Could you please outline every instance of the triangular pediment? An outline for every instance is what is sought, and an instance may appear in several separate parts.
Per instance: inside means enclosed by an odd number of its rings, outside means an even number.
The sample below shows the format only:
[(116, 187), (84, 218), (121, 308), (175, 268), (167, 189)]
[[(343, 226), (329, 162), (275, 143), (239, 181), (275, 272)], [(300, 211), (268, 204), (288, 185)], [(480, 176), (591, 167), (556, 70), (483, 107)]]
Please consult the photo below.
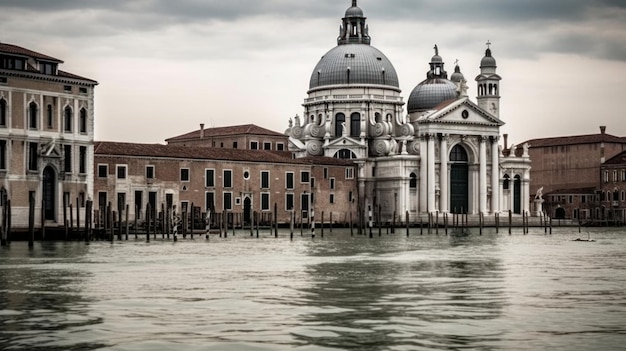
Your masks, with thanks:
[(504, 122), (499, 119), (472, 102), (469, 99), (465, 98), (447, 102), (440, 105), (436, 109), (425, 115), (418, 120), (418, 124), (434, 124), (432, 123), (443, 124), (470, 125), (491, 126), (503, 126)]
[(330, 141), (325, 147), (328, 148), (342, 148), (360, 147), (364, 146), (359, 141), (348, 136), (342, 136), (338, 138)]
[(52, 140), (46, 143), (40, 145), (40, 148), (39, 153), (41, 157), (52, 158), (61, 158), (62, 156), (60, 145), (59, 146), (53, 138)]

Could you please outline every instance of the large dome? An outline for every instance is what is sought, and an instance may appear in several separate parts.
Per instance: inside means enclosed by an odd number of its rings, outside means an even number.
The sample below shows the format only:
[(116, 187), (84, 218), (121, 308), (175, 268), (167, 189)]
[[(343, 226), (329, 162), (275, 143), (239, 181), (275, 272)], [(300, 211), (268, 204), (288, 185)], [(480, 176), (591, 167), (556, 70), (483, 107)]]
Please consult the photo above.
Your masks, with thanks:
[(430, 79), (427, 79), (416, 86), (413, 90), (409, 98), (407, 108), (409, 113), (431, 109), (445, 101), (457, 98), (457, 88), (455, 84), (447, 79), (439, 78), (434, 78)]
[(310, 81), (310, 90), (324, 86), (353, 84), (384, 85), (399, 88), (399, 81), (395, 69), (387, 57), (379, 50), (369, 45), (363, 44), (346, 44), (339, 45), (331, 50), (323, 56), (313, 71)]

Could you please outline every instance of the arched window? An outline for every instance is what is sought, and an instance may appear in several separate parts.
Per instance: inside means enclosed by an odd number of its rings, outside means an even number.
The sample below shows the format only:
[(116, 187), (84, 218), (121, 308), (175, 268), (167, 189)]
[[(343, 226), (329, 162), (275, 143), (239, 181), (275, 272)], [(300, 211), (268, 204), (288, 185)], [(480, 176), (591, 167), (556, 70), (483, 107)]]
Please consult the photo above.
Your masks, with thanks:
[(494, 95), (498, 95), (498, 85), (496, 84), (494, 84)]
[(83, 133), (87, 133), (87, 112), (85, 108), (81, 108), (80, 113), (80, 132)]
[(503, 186), (503, 190), (509, 190), (510, 188), (510, 176), (507, 174), (504, 175)]
[(468, 157), (467, 153), (463, 147), (459, 145), (455, 145), (452, 150), (450, 156), (450, 161), (453, 162), (464, 162), (464, 163), (468, 162)]
[(352, 113), (350, 119), (350, 136), (353, 137), (358, 137), (360, 136), (361, 122), (361, 117), (359, 113)]
[(375, 115), (375, 122), (378, 123), (382, 122), (382, 117), (380, 113), (376, 112)]
[(37, 129), (37, 125), (38, 125), (37, 121), (38, 117), (38, 107), (36, 103), (32, 101), (29, 105), (29, 128), (32, 129)]
[(67, 132), (71, 132), (72, 130), (72, 111), (71, 107), (67, 106), (64, 111), (64, 131)]
[(488, 87), (488, 93), (489, 95), (493, 95), (493, 85), (490, 83)]
[(610, 201), (608, 202), (612, 201), (611, 194), (610, 190), (609, 192), (608, 190), (606, 193), (606, 201)]
[(416, 189), (417, 187), (417, 177), (415, 173), (411, 173), (410, 176), (410, 189)]
[(387, 114), (386, 117), (386, 121), (388, 122), (392, 122), (392, 114)]
[(47, 126), (49, 129), (53, 128), (53, 108), (51, 104), (48, 104), (47, 107)]
[(335, 117), (335, 136), (337, 137), (342, 135), (343, 131), (343, 125), (345, 122), (345, 115), (342, 113), (338, 113)]
[(310, 117), (310, 123), (314, 123), (315, 121), (315, 116), (313, 113)]
[(342, 149), (338, 151), (337, 152), (334, 156), (334, 158), (341, 159), (356, 159), (356, 156), (351, 150), (347, 149)]
[(7, 105), (6, 100), (2, 99), (0, 99), (0, 126), (6, 126), (7, 114)]

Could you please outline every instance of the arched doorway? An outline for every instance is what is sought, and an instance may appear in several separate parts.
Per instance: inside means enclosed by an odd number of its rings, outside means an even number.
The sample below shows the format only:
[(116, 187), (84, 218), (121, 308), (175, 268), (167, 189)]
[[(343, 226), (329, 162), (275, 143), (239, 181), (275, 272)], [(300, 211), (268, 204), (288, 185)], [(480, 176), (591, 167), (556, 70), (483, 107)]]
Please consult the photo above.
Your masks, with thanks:
[(43, 182), (42, 186), (43, 192), (43, 196), (44, 216), (45, 220), (56, 220), (56, 191), (57, 187), (56, 174), (55, 170), (52, 167), (48, 166), (43, 170)]
[(555, 218), (558, 219), (565, 219), (565, 217), (566, 213), (564, 208), (560, 207), (558, 207), (555, 212)]
[(518, 174), (514, 178), (514, 186), (513, 193), (514, 197), (513, 202), (513, 212), (516, 214), (521, 214), (521, 178)]
[(468, 211), (469, 187), (469, 165), (467, 152), (461, 145), (455, 145), (450, 154), (451, 171), (450, 176), (450, 209), (452, 213), (465, 213)]
[(244, 202), (244, 221), (246, 224), (250, 224), (251, 222), (251, 198), (249, 197), (245, 197)]

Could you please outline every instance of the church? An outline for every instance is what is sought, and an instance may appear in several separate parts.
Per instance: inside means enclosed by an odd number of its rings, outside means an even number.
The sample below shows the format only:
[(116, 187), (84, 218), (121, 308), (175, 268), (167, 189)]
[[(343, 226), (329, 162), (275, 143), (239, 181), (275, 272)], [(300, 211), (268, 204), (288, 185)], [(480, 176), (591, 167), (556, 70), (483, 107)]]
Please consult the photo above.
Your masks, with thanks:
[(405, 106), (399, 85), (399, 77), (390, 60), (371, 44), (369, 28), (363, 11), (354, 0), (342, 19), (336, 46), (326, 53), (313, 69), (302, 116), (290, 122), (286, 133), (289, 137), (289, 148), (297, 157), (322, 156), (353, 160), (358, 166), (358, 197), (360, 209), (380, 208), (382, 220), (401, 219), (407, 211), (412, 221), (430, 213), (466, 213), (470, 215), (491, 214), (511, 211), (517, 215), (530, 210), (530, 159), (527, 144), (521, 147), (507, 146), (499, 131), (504, 124), (500, 109), (500, 78), (489, 42), (476, 79), (477, 97), (475, 102), (469, 99), (467, 82), (457, 64), (449, 78), (436, 45), (424, 80), (414, 87)]

